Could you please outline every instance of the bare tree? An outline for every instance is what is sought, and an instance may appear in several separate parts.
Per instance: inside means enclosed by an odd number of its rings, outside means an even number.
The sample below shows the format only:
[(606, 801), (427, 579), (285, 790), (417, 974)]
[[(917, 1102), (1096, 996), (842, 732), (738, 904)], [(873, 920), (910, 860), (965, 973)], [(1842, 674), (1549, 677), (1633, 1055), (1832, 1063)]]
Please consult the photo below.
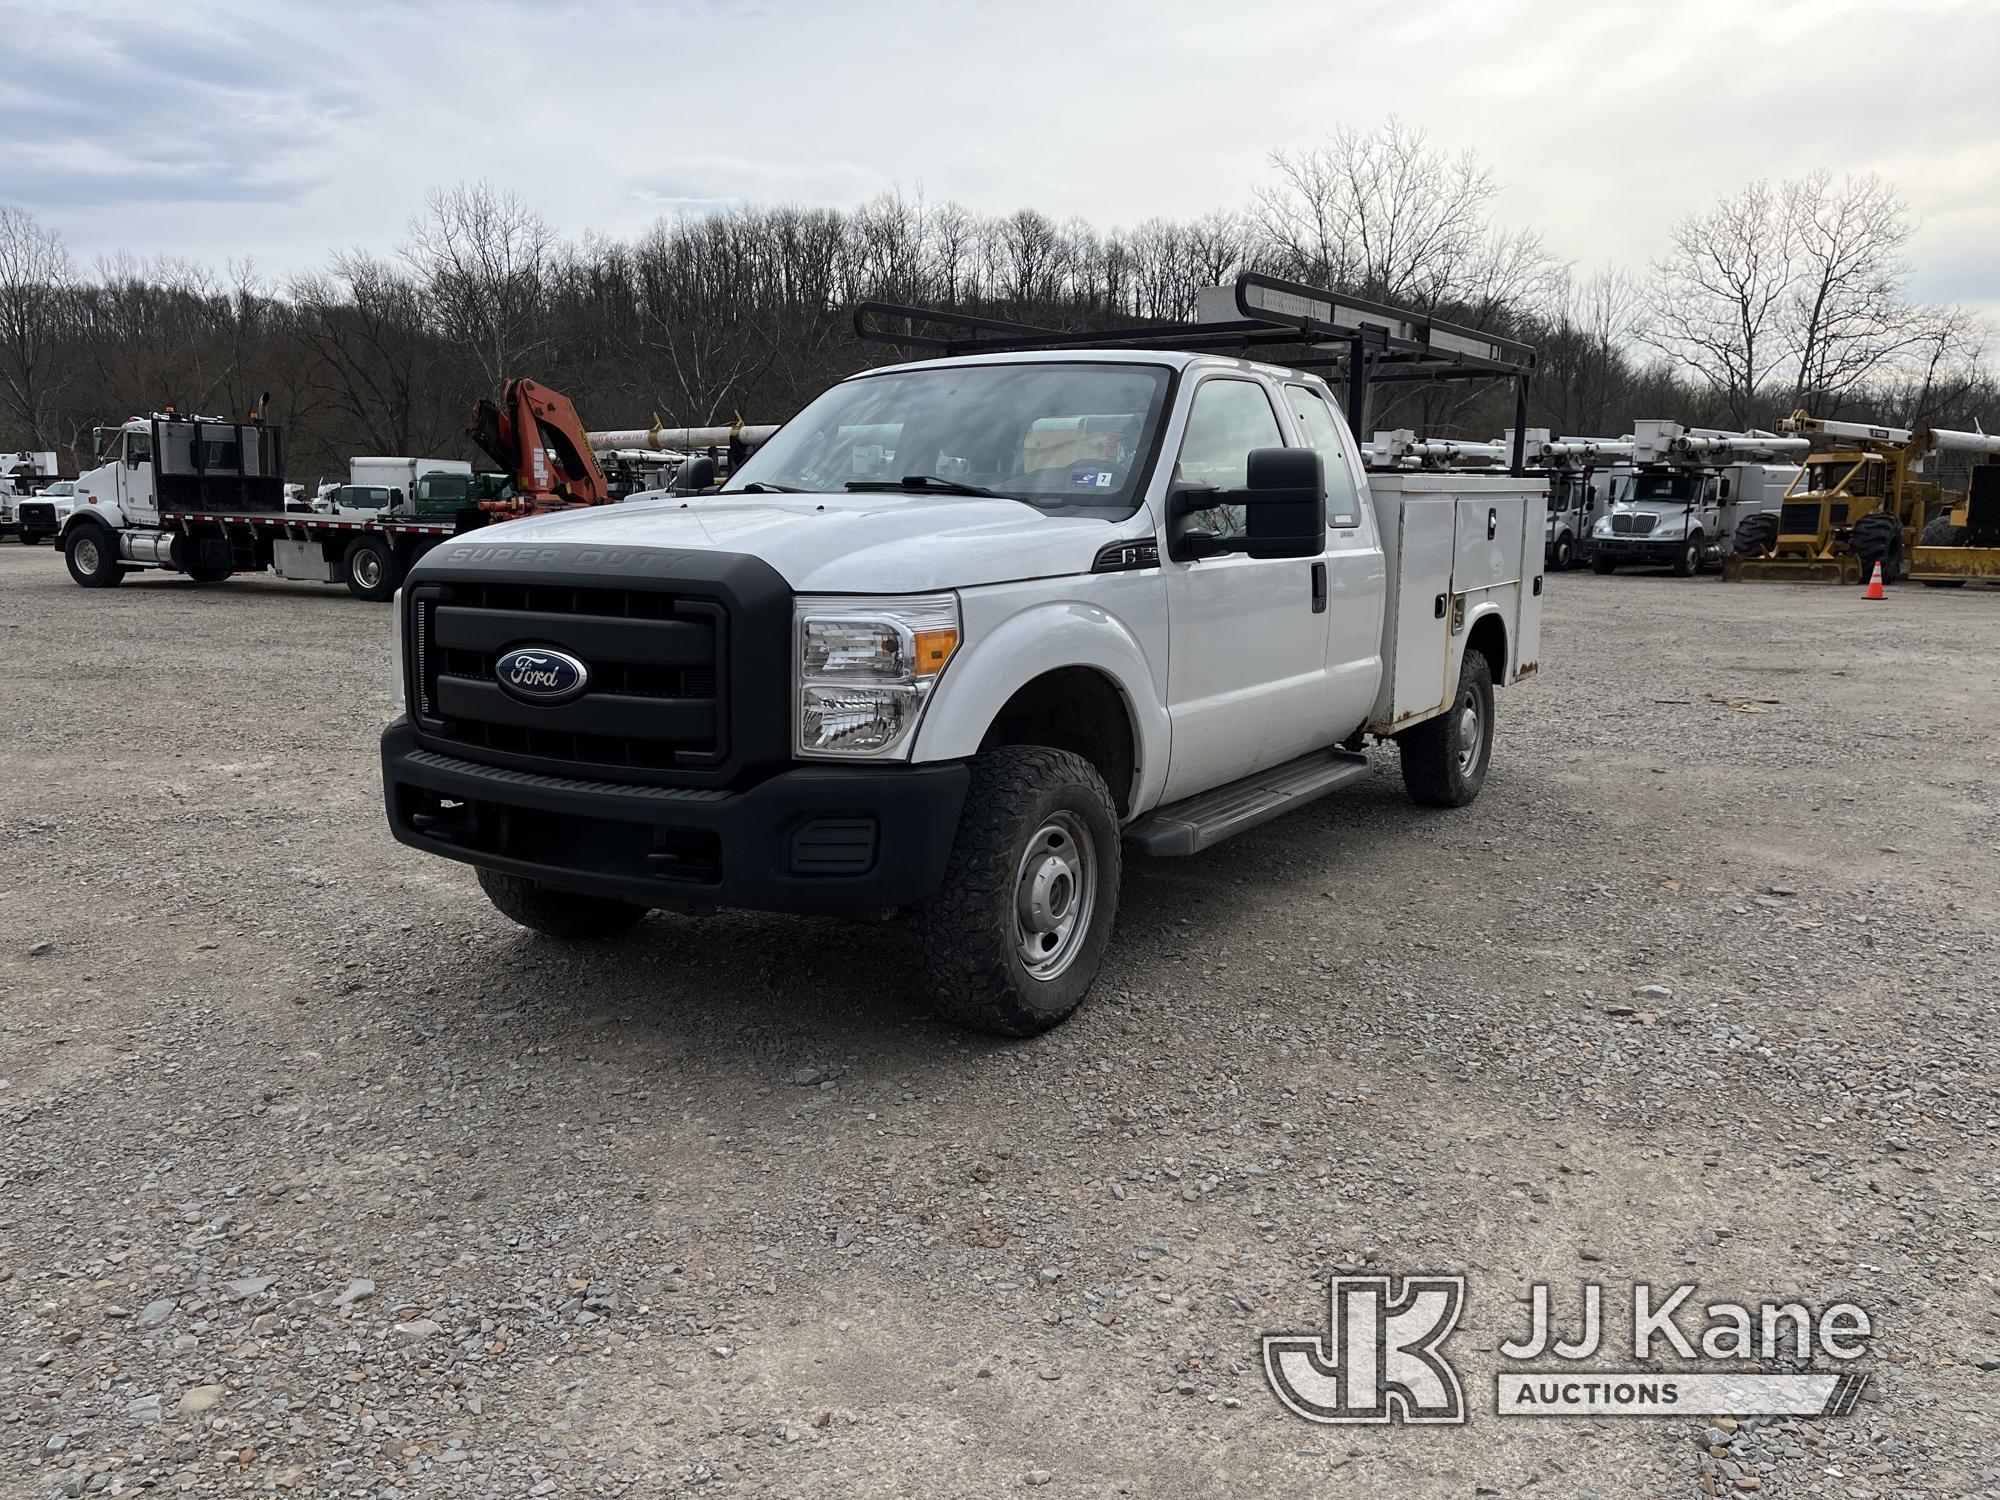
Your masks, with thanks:
[(1425, 133), (1391, 120), (1367, 134), (1343, 127), (1324, 145), (1301, 153), (1275, 152), (1270, 159), (1279, 181), (1256, 190), (1255, 222), (1262, 239), (1262, 261), (1282, 275), (1425, 308), (1471, 303), (1494, 309), (1528, 288), (1550, 269), (1550, 258), (1533, 233), (1499, 234), (1491, 224), (1491, 204), (1497, 189), (1490, 172), (1470, 150), (1453, 156), (1431, 146)]
[(481, 181), (431, 193), (424, 211), (412, 220), (402, 254), (424, 287), (442, 333), (472, 350), (489, 388), (516, 374), (545, 344), (539, 296), (556, 237), (544, 220), (516, 196)]
[(1644, 341), (1720, 397), (1734, 426), (1748, 425), (1758, 394), (1788, 356), (1787, 313), (1795, 282), (1796, 232), (1780, 196), (1759, 180), (1704, 213), (1686, 215), (1673, 226), (1671, 251), (1654, 265), (1650, 320), (1642, 335)]
[(36, 448), (55, 447), (58, 441), (56, 407), (63, 371), (58, 355), (68, 289), (75, 272), (59, 235), (39, 225), (24, 209), (0, 204), (0, 405)]
[(1783, 208), (1794, 244), (1794, 281), (1786, 307), (1791, 352), (1798, 362), (1793, 402), (1823, 414), (1836, 414), (1845, 398), (1891, 362), (1920, 347), (1933, 330), (1927, 312), (1907, 305), (1902, 294), (1910, 273), (1902, 252), (1912, 232), (1904, 203), (1875, 175), (1846, 178), (1836, 185), (1825, 170), (1783, 185)]

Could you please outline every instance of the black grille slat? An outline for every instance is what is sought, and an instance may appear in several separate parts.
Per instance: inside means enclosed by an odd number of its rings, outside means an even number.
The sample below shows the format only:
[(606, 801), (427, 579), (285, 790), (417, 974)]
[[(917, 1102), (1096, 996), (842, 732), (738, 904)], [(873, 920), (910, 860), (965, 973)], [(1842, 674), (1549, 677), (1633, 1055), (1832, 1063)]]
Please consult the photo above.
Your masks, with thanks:
[(1793, 503), (1782, 505), (1780, 511), (1780, 533), (1788, 535), (1817, 534), (1820, 526), (1821, 506), (1817, 503)]
[[(424, 727), (431, 737), (518, 763), (535, 763), (560, 772), (649, 775), (717, 765), (726, 759), (726, 611), (716, 602), (667, 591), (456, 579), (427, 589), (417, 603), (414, 655)], [(499, 688), (495, 668), (500, 657), (515, 647), (539, 645), (573, 653), (590, 669), (587, 690), (567, 703), (548, 705), (523, 702)]]
[(444, 648), (502, 652), (518, 644), (548, 642), (559, 632), (562, 646), (595, 664), (606, 661), (712, 666), (715, 656), (713, 630), (709, 624), (686, 621), (638, 619), (464, 607), (449, 603), (438, 608), (434, 629), (434, 642)]

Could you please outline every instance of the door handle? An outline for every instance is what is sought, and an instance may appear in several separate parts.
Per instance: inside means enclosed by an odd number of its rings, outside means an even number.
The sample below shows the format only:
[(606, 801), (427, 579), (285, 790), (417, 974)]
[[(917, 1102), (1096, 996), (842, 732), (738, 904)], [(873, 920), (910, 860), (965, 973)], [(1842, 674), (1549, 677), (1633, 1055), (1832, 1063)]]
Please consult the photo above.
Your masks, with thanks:
[(1312, 594), (1312, 611), (1316, 614), (1326, 612), (1328, 607), (1329, 589), (1327, 565), (1323, 560), (1311, 564)]
[(1487, 537), (1489, 541), (1495, 540), (1497, 533), (1497, 508), (1489, 508), (1487, 531)]

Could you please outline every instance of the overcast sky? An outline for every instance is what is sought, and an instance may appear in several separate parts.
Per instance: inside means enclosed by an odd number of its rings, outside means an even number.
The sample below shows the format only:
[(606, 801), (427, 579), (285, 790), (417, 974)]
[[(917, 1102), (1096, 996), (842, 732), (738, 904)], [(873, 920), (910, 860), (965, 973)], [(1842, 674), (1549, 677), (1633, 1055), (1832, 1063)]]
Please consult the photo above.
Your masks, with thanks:
[(1691, 0), (1543, 0), (904, 0), (663, 0), (650, 4), (266, 1), (238, 6), (0, 0), (0, 196), (60, 230), (82, 263), (114, 250), (250, 260), (272, 276), (316, 264), (331, 247), (392, 248), (428, 188), (481, 177), (518, 192), (563, 230), (631, 234), (662, 214), (739, 201), (852, 205), (893, 187), (995, 213), (1024, 206), (1110, 225), (1247, 204), (1274, 147), (1310, 147), (1341, 123), (1372, 129), (1393, 112), (1444, 147), (1476, 149), (1500, 182), (1499, 220), (1539, 227), (1553, 252), (1587, 269), (1612, 260), (1640, 266), (1661, 250), (1670, 221), (1755, 177), (1875, 170), (1893, 182), (1917, 215), (1915, 295), (2000, 309), (2000, 96), (1980, 60), (2000, 56), (2000, 4), (1992, 0)]

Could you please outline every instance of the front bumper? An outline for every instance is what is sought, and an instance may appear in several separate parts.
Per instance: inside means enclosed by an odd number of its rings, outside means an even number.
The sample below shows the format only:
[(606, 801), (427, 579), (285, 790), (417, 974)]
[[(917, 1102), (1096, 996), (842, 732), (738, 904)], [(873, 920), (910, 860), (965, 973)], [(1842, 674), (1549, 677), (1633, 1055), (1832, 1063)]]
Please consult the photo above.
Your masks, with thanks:
[(59, 529), (54, 504), (46, 502), (21, 502), (15, 506), (15, 526), (24, 541), (37, 540), (55, 536)]
[(1593, 537), (1588, 545), (1591, 555), (1619, 562), (1669, 566), (1677, 560), (1685, 544), (1683, 537), (1663, 539), (1629, 536)]
[(743, 791), (645, 786), (563, 778), (491, 767), (423, 749), (406, 719), (397, 719), (382, 735), (386, 809), (395, 838), (416, 849), (562, 888), (662, 908), (731, 907), (832, 915), (863, 915), (920, 903), (941, 888), (970, 773), (964, 764), (795, 767)]

